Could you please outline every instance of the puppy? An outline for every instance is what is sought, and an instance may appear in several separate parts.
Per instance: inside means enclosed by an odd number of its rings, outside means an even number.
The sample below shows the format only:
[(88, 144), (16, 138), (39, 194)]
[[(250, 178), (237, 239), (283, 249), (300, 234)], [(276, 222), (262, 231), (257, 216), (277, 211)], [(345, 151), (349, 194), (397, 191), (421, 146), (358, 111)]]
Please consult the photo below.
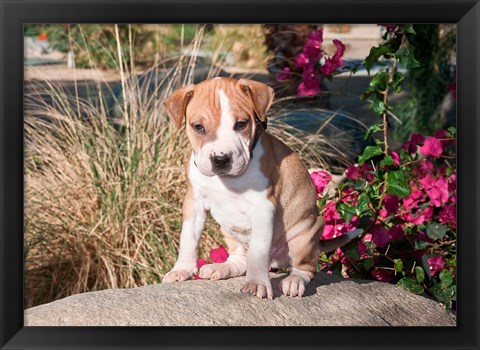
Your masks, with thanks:
[(273, 294), (268, 272), (270, 267), (289, 269), (289, 276), (281, 281), (283, 294), (293, 296), (302, 296), (307, 285), (315, 275), (317, 261), (321, 251), (330, 251), (341, 246), (360, 234), (360, 229), (330, 240), (320, 240), (323, 224), (318, 212), (315, 187), (305, 166), (297, 154), (286, 145), (266, 131), (267, 120), (266, 116), (274, 97), (273, 89), (262, 83), (245, 79), (215, 78), (184, 87), (174, 92), (164, 103), (165, 111), (179, 130), (185, 120), (187, 134), (192, 146), (192, 152), (186, 168), (187, 190), (183, 205), (183, 225), (181, 233), (178, 259), (173, 268), (163, 279), (165, 283), (188, 280), (197, 270), (197, 254), (199, 240), (209, 211), (221, 227), (229, 253), (228, 261), (218, 264), (209, 264), (202, 266), (198, 273), (201, 278), (215, 280), (247, 275), (241, 291), (272, 300)]

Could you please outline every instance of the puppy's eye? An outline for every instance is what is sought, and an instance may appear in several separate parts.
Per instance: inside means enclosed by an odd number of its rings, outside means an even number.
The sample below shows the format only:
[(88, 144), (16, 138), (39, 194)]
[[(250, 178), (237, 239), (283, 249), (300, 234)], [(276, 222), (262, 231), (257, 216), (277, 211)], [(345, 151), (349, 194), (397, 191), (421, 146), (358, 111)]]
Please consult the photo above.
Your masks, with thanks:
[(236, 122), (236, 123), (234, 127), (235, 130), (239, 130), (246, 129), (244, 128), (248, 125), (248, 121), (240, 121)]
[(205, 133), (205, 131), (204, 127), (200, 124), (193, 124), (192, 126), (195, 131), (199, 133)]

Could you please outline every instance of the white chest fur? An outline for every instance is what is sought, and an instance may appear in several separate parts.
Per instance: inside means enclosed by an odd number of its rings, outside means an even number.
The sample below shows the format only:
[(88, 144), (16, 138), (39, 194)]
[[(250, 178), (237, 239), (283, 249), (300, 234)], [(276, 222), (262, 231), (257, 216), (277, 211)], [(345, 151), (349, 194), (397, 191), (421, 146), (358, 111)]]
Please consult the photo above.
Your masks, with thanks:
[(261, 172), (259, 161), (263, 153), (260, 141), (255, 148), (254, 155), (245, 171), (242, 175), (235, 177), (223, 177), (215, 176), (209, 177), (202, 174), (196, 167), (193, 160), (193, 153), (190, 159), (189, 178), (195, 195), (195, 199), (203, 202), (206, 210), (210, 211), (212, 216), (223, 229), (232, 236), (244, 243), (248, 243), (253, 229), (255, 226), (255, 220), (261, 220), (262, 212), (266, 214), (271, 213), (273, 204), (267, 199), (267, 189), (269, 185), (269, 179)]

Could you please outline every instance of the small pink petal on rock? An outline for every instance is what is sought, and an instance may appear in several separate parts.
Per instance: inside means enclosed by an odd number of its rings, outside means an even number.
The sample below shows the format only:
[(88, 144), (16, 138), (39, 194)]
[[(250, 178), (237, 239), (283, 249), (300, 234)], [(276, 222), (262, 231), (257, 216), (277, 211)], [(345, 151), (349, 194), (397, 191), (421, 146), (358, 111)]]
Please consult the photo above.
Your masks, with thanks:
[(218, 248), (210, 250), (210, 258), (213, 263), (222, 263), (226, 261), (229, 255), (227, 251), (223, 245), (220, 245)]

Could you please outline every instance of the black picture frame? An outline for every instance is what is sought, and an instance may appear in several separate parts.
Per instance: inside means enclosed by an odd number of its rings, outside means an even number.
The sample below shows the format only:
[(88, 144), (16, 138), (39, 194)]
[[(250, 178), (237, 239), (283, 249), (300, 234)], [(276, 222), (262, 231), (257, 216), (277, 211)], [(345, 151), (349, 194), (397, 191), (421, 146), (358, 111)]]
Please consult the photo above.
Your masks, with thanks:
[[(479, 349), (479, 254), (475, 254), (480, 248), (479, 167), (480, 25), (480, 5), (477, 0), (370, 1), (364, 0), (292, 1), (270, 0), (165, 0), (161, 1), (143, 0), (136, 1), (82, 0), (63, 1), (53, 0), (0, 0), (1, 49), (0, 70), (0, 113), (0, 226), (0, 345), (2, 349), (144, 348), (272, 348), (415, 349)], [(244, 327), (147, 327), (23, 327), (23, 80), (23, 23), (134, 23), (417, 23), (457, 23), (458, 47), (457, 67), (458, 193), (458, 229), (461, 234), (458, 240), (458, 280), (457, 327), (375, 327)]]

